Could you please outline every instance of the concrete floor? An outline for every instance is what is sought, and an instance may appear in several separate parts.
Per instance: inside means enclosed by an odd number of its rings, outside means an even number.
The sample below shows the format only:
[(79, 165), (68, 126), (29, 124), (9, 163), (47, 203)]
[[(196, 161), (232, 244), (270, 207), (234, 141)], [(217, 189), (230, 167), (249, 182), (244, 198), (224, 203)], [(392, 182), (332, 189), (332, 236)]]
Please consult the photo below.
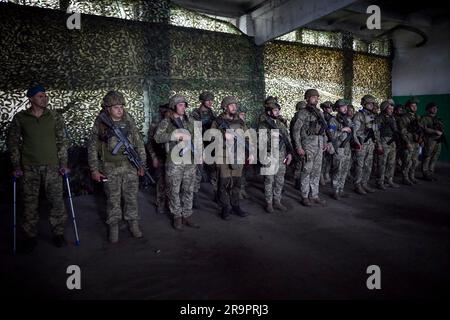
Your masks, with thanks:
[[(71, 243), (68, 248), (60, 249), (53, 247), (46, 217), (41, 219), (39, 244), (32, 254), (11, 256), (11, 209), (4, 201), (1, 208), (0, 247), (1, 295), (10, 296), (71, 299), (375, 299), (442, 298), (450, 296), (450, 165), (440, 164), (439, 181), (434, 183), (421, 181), (420, 185), (359, 196), (352, 192), (351, 198), (336, 202), (329, 197), (330, 188), (322, 188), (323, 197), (328, 203), (327, 207), (306, 208), (299, 205), (297, 192), (289, 181), (285, 189), (284, 202), (290, 208), (289, 212), (270, 215), (263, 211), (263, 185), (260, 180), (250, 181), (249, 192), (255, 199), (243, 201), (243, 208), (252, 214), (244, 219), (233, 215), (231, 222), (219, 219), (217, 205), (211, 201), (212, 191), (208, 184), (202, 184), (201, 209), (196, 210), (194, 218), (202, 227), (178, 232), (172, 229), (167, 215), (156, 215), (150, 190), (139, 193), (144, 239), (133, 239), (123, 224), (118, 245), (110, 245), (106, 240), (107, 230), (104, 220), (103, 197), (90, 195), (74, 198), (81, 243), (80, 247), (73, 246), (73, 226), (69, 224), (66, 234)], [(66, 287), (66, 268), (70, 265), (80, 265), (82, 290), (69, 291)], [(381, 269), (381, 290), (368, 290), (366, 285), (368, 265), (378, 265)]]

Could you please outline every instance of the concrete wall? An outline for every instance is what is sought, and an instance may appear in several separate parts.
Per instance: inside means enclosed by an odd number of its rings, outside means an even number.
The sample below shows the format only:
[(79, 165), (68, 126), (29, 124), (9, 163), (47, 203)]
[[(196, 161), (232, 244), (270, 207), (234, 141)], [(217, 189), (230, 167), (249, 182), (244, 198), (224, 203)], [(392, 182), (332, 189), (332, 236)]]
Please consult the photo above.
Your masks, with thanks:
[[(450, 135), (450, 61), (449, 57), (450, 51), (450, 34), (448, 31), (450, 27), (450, 22), (437, 24), (426, 32), (428, 36), (428, 41), (424, 46), (417, 48), (414, 46), (421, 41), (421, 37), (409, 31), (397, 31), (394, 36), (395, 57), (393, 61), (392, 80), (392, 89), (394, 100), (398, 103), (404, 103), (409, 97), (414, 96), (418, 97), (420, 101), (418, 113), (424, 116), (426, 104), (432, 101), (438, 103), (439, 109), (438, 116), (443, 119), (445, 126), (445, 133), (448, 138)], [(440, 159), (442, 161), (450, 162), (450, 151), (443, 146)]]
[(450, 49), (450, 34), (448, 31), (450, 26), (449, 22), (435, 26), (426, 32), (429, 38), (427, 43), (423, 46), (418, 48), (414, 47), (421, 39), (421, 37), (409, 31), (396, 31), (394, 40), (395, 56), (393, 61), (392, 80), (392, 88), (394, 96), (417, 95), (444, 94), (450, 94), (450, 61), (449, 57)]

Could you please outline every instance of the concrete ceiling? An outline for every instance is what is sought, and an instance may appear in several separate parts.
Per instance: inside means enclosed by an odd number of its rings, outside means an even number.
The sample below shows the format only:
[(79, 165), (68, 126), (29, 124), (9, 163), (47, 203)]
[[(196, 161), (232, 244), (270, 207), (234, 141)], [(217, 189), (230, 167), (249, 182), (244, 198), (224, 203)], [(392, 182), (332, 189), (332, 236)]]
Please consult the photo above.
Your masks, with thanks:
[[(370, 41), (380, 36), (394, 38), (396, 34), (406, 33), (413, 34), (414, 41), (419, 45), (425, 43), (432, 26), (449, 21), (449, 10), (438, 0), (427, 0), (425, 5), (412, 2), (407, 5), (393, 1), (383, 0), (246, 0), (173, 0), (174, 3), (189, 9), (212, 15), (225, 17), (247, 35), (255, 37), (255, 41), (258, 45), (299, 28), (304, 27), (321, 30), (338, 31), (347, 31), (365, 40)], [(381, 30), (367, 30), (366, 21), (370, 14), (366, 13), (367, 7), (374, 4), (381, 8)]]
[(172, 3), (174, 3), (189, 9), (208, 14), (213, 15), (226, 17), (233, 18), (237, 18), (250, 12), (256, 9), (261, 6), (265, 2), (268, 0), (172, 0)]

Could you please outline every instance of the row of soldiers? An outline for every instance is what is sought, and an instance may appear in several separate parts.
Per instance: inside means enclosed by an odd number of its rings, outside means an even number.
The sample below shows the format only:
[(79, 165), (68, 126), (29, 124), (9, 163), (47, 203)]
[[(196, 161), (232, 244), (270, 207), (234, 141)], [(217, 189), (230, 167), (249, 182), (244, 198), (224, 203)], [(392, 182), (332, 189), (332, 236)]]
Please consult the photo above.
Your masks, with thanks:
[[(88, 159), (92, 180), (103, 183), (107, 201), (107, 222), (110, 242), (115, 244), (119, 239), (119, 224), (123, 217), (128, 223), (130, 232), (136, 239), (143, 236), (139, 225), (138, 202), (139, 177), (145, 176), (147, 155), (157, 177), (156, 188), (156, 201), (158, 212), (163, 212), (168, 208), (173, 218), (173, 228), (181, 231), (184, 226), (199, 228), (192, 215), (196, 204), (202, 176), (207, 176), (215, 191), (216, 199), (220, 206), (220, 216), (228, 221), (232, 214), (242, 217), (248, 216), (239, 203), (245, 189), (245, 164), (235, 161), (228, 161), (226, 149), (230, 146), (244, 145), (246, 163), (255, 164), (250, 142), (237, 133), (237, 129), (248, 130), (244, 110), (240, 110), (236, 97), (226, 96), (221, 102), (222, 112), (216, 116), (212, 109), (215, 96), (210, 92), (202, 92), (199, 97), (200, 106), (187, 115), (188, 102), (183, 96), (176, 94), (170, 98), (168, 104), (160, 106), (160, 118), (151, 124), (148, 135), (148, 143), (144, 143), (134, 120), (125, 109), (125, 99), (119, 91), (109, 91), (103, 99), (101, 112), (94, 123), (88, 144)], [(406, 113), (394, 112), (394, 102), (390, 99), (380, 104), (381, 114), (376, 114), (376, 99), (368, 94), (361, 99), (362, 109), (358, 112), (342, 98), (333, 103), (324, 101), (318, 109), (319, 95), (317, 89), (307, 89), (304, 100), (296, 104), (296, 112), (289, 125), (281, 114), (281, 107), (276, 98), (268, 96), (256, 125), (260, 135), (266, 135), (268, 153), (277, 164), (275, 172), (264, 175), (265, 208), (268, 213), (287, 210), (281, 200), (287, 166), (293, 163), (295, 185), (300, 191), (300, 201), (304, 206), (325, 205), (325, 201), (319, 197), (320, 176), (330, 176), (334, 199), (347, 196), (344, 187), (353, 162), (353, 181), (357, 194), (375, 192), (369, 185), (374, 155), (378, 158), (377, 186), (381, 189), (399, 186), (393, 182), (396, 158), (401, 158), (403, 183), (409, 185), (417, 183), (415, 175), (420, 149), (424, 148), (422, 171), (426, 180), (435, 179), (434, 170), (444, 136), (442, 121), (437, 118), (437, 106), (434, 102), (427, 105), (427, 115), (421, 118), (417, 114), (417, 101), (411, 99), (405, 104)], [(70, 172), (67, 163), (67, 140), (61, 115), (47, 108), (48, 98), (42, 86), (35, 86), (26, 91), (31, 107), (16, 114), (11, 124), (7, 141), (16, 178), (23, 177), (24, 214), (21, 225), (25, 235), (23, 251), (31, 251), (36, 245), (39, 189), (43, 185), (51, 205), (50, 219), (56, 247), (65, 246), (64, 229), (67, 218), (64, 208), (61, 175)], [(194, 134), (194, 120), (202, 123), (202, 134), (211, 129), (217, 129), (226, 142), (223, 154), (217, 153), (214, 164), (175, 161), (174, 154), (195, 159), (195, 148), (192, 142)], [(134, 148), (138, 162), (132, 164), (127, 144)], [(278, 150), (272, 148), (272, 137), (278, 138)], [(263, 163), (260, 170), (269, 167), (272, 163)], [(178, 150), (180, 142), (186, 143), (184, 148)], [(203, 141), (205, 148), (212, 141)], [(104, 121), (106, 116), (113, 125)], [(126, 144), (121, 139), (126, 136)]]

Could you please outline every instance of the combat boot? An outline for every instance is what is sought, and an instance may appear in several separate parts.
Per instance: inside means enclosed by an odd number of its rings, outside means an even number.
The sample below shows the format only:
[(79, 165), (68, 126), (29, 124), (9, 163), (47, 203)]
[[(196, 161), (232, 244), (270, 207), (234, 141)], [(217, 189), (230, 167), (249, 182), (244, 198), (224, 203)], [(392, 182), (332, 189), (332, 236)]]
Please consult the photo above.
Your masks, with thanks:
[(183, 217), (183, 224), (184, 224), (189, 227), (195, 228), (199, 228), (200, 227), (197, 223), (196, 224), (193, 220), (191, 216), (187, 217)]
[(182, 230), (182, 217), (175, 217), (173, 220), (173, 228), (180, 231)]
[(281, 211), (287, 211), (287, 207), (282, 204), (280, 200), (275, 200), (274, 203), (274, 208)]
[(404, 177), (402, 183), (403, 181), (403, 184), (411, 186), (413, 185), (413, 183), (408, 177)]
[(362, 184), (356, 184), (355, 187), (355, 191), (357, 194), (364, 195), (368, 193), (363, 189), (364, 188), (360, 185)]
[(109, 242), (112, 243), (117, 243), (119, 239), (119, 225), (117, 224), (113, 224), (109, 225)]
[(381, 190), (387, 190), (387, 189), (384, 184), (385, 183), (377, 183), (377, 188)]
[(321, 199), (318, 197), (316, 198), (311, 199), (313, 203), (317, 204), (321, 206), (325, 206), (326, 205), (326, 201)]
[(232, 209), (235, 214), (241, 217), (245, 217), (248, 216), (248, 213), (243, 211), (240, 207), (239, 205), (237, 206), (232, 206)]
[(340, 197), (345, 198), (349, 198), (349, 194), (345, 192), (342, 190), (339, 192)]
[(423, 179), (426, 181), (433, 181), (432, 176), (428, 173), (424, 173), (423, 175)]
[(224, 207), (226, 206), (222, 207), (221, 216), (222, 219), (226, 220), (230, 220), (231, 218), (230, 211), (231, 211), (229, 207), (228, 206)]
[(387, 185), (390, 187), (395, 188), (399, 188), (400, 186), (398, 184), (394, 183), (392, 179), (391, 179), (387, 181)]
[(142, 237), (142, 233), (140, 229), (138, 220), (130, 220), (129, 223), (129, 227), (130, 231), (133, 236), (133, 237), (137, 238), (141, 238)]
[(267, 213), (272, 213), (270, 214), (274, 213), (274, 209), (272, 203), (273, 202), (267, 202), (265, 208), (265, 209)]
[(307, 207), (311, 207), (312, 205), (311, 200), (310, 202), (309, 198), (302, 198), (301, 202), (302, 204), (303, 205)]
[(415, 184), (419, 184), (418, 180), (413, 176), (410, 176), (409, 178), (412, 183)]
[(373, 193), (376, 191), (367, 185), (369, 184), (363, 184), (362, 187), (367, 193)]

